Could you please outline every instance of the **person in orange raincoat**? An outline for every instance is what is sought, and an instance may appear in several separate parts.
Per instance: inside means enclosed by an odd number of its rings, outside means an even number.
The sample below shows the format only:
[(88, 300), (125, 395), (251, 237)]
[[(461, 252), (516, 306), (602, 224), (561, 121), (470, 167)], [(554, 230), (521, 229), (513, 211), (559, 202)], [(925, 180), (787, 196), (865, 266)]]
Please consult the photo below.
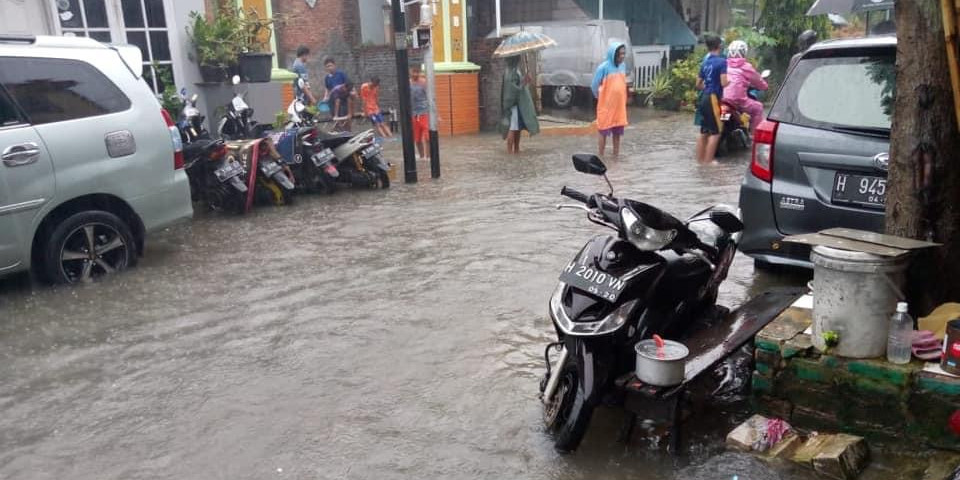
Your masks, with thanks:
[(613, 136), (613, 156), (619, 155), (620, 140), (628, 123), (626, 106), (628, 98), (628, 92), (626, 76), (627, 74), (625, 61), (626, 49), (624, 44), (612, 44), (607, 55), (607, 60), (597, 68), (592, 85), (593, 96), (597, 99), (597, 125), (599, 132), (599, 155), (603, 156), (605, 152), (606, 138)]

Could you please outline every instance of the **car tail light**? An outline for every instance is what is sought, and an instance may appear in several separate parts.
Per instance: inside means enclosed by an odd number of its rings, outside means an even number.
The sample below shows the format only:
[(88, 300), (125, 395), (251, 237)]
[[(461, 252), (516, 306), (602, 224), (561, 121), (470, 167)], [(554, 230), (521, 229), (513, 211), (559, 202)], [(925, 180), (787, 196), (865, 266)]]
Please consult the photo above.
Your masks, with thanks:
[(752, 159), (750, 169), (752, 174), (756, 177), (767, 182), (771, 182), (773, 177), (774, 155), (774, 146), (778, 124), (779, 123), (765, 119), (758, 127), (754, 134)]
[(161, 109), (162, 115), (171, 135), (171, 139), (174, 149), (174, 167), (176, 171), (184, 168), (185, 162), (183, 152), (183, 145), (180, 132), (169, 113), (165, 109)]

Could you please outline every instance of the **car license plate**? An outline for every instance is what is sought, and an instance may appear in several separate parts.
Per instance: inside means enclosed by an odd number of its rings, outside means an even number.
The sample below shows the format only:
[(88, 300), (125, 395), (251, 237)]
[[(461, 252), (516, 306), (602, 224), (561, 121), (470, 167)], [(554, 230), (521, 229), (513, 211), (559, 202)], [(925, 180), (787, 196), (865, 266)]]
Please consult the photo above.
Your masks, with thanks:
[(598, 270), (572, 260), (563, 270), (560, 276), (559, 280), (571, 286), (594, 295), (610, 302), (615, 302), (622, 292), (627, 282), (615, 276)]
[(886, 183), (887, 179), (881, 177), (841, 173), (837, 173), (833, 184), (832, 199), (833, 203), (842, 203), (875, 208), (885, 208)]

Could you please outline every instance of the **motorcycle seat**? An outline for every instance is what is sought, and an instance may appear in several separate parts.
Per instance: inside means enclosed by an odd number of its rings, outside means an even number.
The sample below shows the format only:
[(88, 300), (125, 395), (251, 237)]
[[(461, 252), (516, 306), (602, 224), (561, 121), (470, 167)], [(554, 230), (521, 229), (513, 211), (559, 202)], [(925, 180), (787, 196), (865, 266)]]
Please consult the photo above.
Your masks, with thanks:
[(186, 158), (193, 158), (200, 155), (204, 155), (206, 151), (215, 141), (207, 139), (201, 139), (196, 141), (184, 144), (183, 147), (183, 153)]

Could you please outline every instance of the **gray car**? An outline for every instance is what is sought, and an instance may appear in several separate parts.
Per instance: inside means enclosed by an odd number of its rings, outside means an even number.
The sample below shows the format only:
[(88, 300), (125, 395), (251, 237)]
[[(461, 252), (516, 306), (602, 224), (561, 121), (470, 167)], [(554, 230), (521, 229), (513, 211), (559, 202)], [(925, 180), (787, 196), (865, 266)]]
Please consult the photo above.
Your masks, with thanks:
[(132, 266), (142, 252), (146, 233), (192, 217), (188, 178), (183, 167), (179, 132), (141, 76), (143, 68), (141, 50), (132, 46), (108, 46), (88, 38), (0, 36), (0, 276), (31, 269), (49, 281), (63, 283), (86, 281)]
[(874, 231), (883, 230), (890, 128), (895, 88), (896, 38), (888, 36), (822, 42), (811, 47), (788, 74), (767, 118), (754, 134), (752, 161), (741, 188), (739, 202), (745, 227), (740, 246), (741, 250), (755, 259), (759, 267), (774, 264), (810, 267), (809, 247), (781, 242), (785, 235), (815, 232), (835, 226)]

